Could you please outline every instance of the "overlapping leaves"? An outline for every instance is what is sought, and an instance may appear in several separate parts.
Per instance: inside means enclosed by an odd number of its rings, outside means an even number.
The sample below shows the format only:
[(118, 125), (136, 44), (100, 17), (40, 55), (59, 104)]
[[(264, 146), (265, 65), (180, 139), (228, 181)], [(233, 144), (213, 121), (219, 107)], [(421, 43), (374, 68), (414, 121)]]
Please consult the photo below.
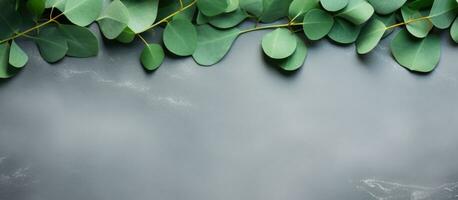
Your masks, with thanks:
[[(167, 53), (179, 56), (192, 56), (197, 63), (204, 66), (214, 65), (223, 59), (239, 36), (253, 31), (270, 29), (261, 40), (262, 51), (280, 68), (287, 71), (298, 70), (304, 63), (308, 52), (307, 43), (326, 38), (343, 45), (355, 43), (357, 54), (368, 54), (385, 38), (397, 28), (404, 28), (400, 31), (396, 31), (390, 46), (393, 57), (402, 66), (412, 71), (427, 72), (434, 70), (440, 60), (440, 43), (438, 31), (450, 28), (450, 37), (458, 43), (458, 0), (452, 0), (1, 0), (0, 5), (2, 11), (0, 15), (0, 78), (10, 78), (28, 63), (27, 51), (21, 48), (22, 38), (30, 38), (35, 42), (44, 60), (51, 63), (57, 62), (66, 56), (77, 57), (89, 57), (96, 56), (99, 49), (99, 41), (94, 33), (95, 28), (86, 27), (96, 21), (100, 31), (105, 38), (123, 43), (132, 43), (138, 37), (145, 45), (140, 57), (140, 62), (146, 70), (155, 70), (160, 67)], [(162, 44), (148, 42), (146, 36), (153, 33), (149, 30), (158, 29), (162, 26), (163, 31), (154, 33), (162, 33)], [(253, 28), (247, 27), (251, 20), (257, 26)]]

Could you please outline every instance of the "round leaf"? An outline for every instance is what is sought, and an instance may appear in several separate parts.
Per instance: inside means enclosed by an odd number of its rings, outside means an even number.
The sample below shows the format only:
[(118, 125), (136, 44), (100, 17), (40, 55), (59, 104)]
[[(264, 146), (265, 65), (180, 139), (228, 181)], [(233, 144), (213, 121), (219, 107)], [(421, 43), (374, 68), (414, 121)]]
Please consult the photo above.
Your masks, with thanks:
[(127, 26), (116, 39), (118, 41), (122, 43), (129, 43), (133, 41), (135, 37), (135, 33), (130, 29)]
[(334, 25), (328, 35), (328, 37), (332, 39), (334, 41), (343, 44), (349, 44), (355, 42), (361, 30), (361, 26), (358, 26), (351, 23), (345, 20), (341, 19), (336, 19)]
[(197, 0), (197, 6), (202, 13), (207, 16), (214, 16), (222, 13), (225, 12), (228, 6), (229, 5), (227, 0)]
[(349, 0), (349, 2), (347, 6), (341, 11), (335, 16), (337, 16), (341, 17), (357, 25), (363, 24), (365, 22), (369, 19), (370, 19), (374, 12), (374, 10), (372, 6), (365, 0)]
[(98, 53), (98, 40), (96, 36), (87, 28), (73, 25), (60, 25), (59, 28), (63, 34), (66, 40), (68, 48), (66, 55), (76, 57), (87, 57), (96, 56)]
[(14, 75), (14, 73), (11, 69), (8, 64), (8, 59), (9, 47), (10, 47), (8, 43), (6, 42), (0, 44), (0, 78), (8, 78)]
[(421, 40), (412, 36), (405, 30), (401, 30), (392, 41), (390, 46), (392, 54), (398, 63), (408, 69), (412, 71), (423, 72), (429, 72), (433, 70), (439, 62), (441, 50), (440, 45), (440, 39), (437, 35), (431, 34)]
[(9, 64), (10, 64), (14, 67), (18, 68), (22, 68), (28, 61), (28, 57), (26, 53), (13, 41), (11, 44), (9, 55)]
[(272, 58), (277, 59), (282, 59), (287, 57), (293, 54), (296, 49), (297, 45), (297, 42), (295, 37), (293, 33), (287, 29), (283, 28), (277, 28), (277, 29), (265, 35), (262, 40), (262, 48), (266, 55), (267, 55)]
[(128, 23), (129, 23), (129, 15), (128, 11), (126, 7), (122, 2), (118, 0), (114, 0), (106, 7), (102, 14), (97, 20), (101, 30), (105, 37), (109, 39), (113, 39), (120, 35), (125, 28), (126, 28)]
[(304, 42), (297, 36), (296, 35), (297, 47), (294, 53), (290, 56), (284, 59), (280, 60), (278, 60), (278, 65), (283, 69), (287, 71), (293, 71), (298, 69), (303, 66), (304, 63), (307, 55), (307, 48)]
[(61, 59), (65, 56), (68, 50), (67, 41), (66, 39), (59, 30), (55, 27), (46, 27), (48, 28), (41, 29), (39, 33), (37, 38), (35, 38), (35, 40), (38, 46), (40, 53), (44, 60), (48, 62), (56, 62)]
[(443, 29), (448, 28), (453, 22), (457, 14), (458, 4), (455, 0), (435, 0), (431, 9), (430, 14), (430, 19), (433, 24), (438, 28)]
[(167, 24), (167, 25), (163, 33), (163, 39), (164, 43), (168, 50), (177, 55), (182, 56), (187, 56), (193, 54), (197, 46), (197, 32), (194, 26), (190, 21), (183, 19), (177, 19)]
[(263, 22), (269, 23), (275, 21), (288, 15), (288, 11), (290, 4), (292, 0), (263, 0), (263, 4), (262, 9), (263, 7), (263, 12), (261, 16), (260, 15), (260, 20)]
[(454, 22), (450, 30), (450, 32), (451, 36), (455, 43), (458, 43), (458, 17), (457, 17)]
[[(423, 38), (427, 36), (431, 29), (432, 29), (433, 25), (429, 20), (421, 20), (410, 23), (409, 22), (406, 26), (408, 31), (414, 36), (419, 38)], [(403, 19), (404, 21), (408, 21), (413, 19), (417, 19), (422, 17), (422, 15), (419, 11), (410, 9), (409, 7), (405, 6), (401, 9)]]
[(129, 12), (129, 17), (130, 17), (129, 21), (128, 26), (134, 33), (140, 33), (146, 30), (153, 24), (156, 19), (158, 10), (158, 0), (124, 0), (122, 1), (127, 8)]
[(165, 57), (164, 52), (161, 46), (157, 44), (148, 44), (143, 50), (141, 54), (141, 62), (145, 69), (152, 71), (153, 70), (157, 69), (162, 63)]
[(240, 3), (240, 8), (241, 8), (245, 11), (252, 14), (257, 17), (261, 16), (261, 15), (263, 11), (263, 0), (241, 0)]
[(197, 47), (195, 51), (192, 56), (197, 63), (201, 65), (206, 66), (212, 65), (220, 61), (227, 53), (231, 47), (234, 41), (238, 36), (240, 34), (240, 30), (236, 29), (236, 28), (221, 30), (216, 29), (208, 25), (203, 25), (198, 27), (197, 26), (198, 38), (197, 43)]
[(244, 20), (247, 18), (247, 14), (243, 11), (241, 9), (237, 9), (236, 11), (229, 13), (224, 13), (217, 16), (211, 17), (210, 16), (209, 23), (212, 25), (216, 27), (225, 29), (226, 28), (231, 28), (239, 24)]
[(350, 0), (320, 0), (321, 4), (325, 10), (333, 12), (338, 11), (346, 7), (349, 1)]
[(385, 32), (386, 28), (385, 24), (379, 20), (377, 19), (373, 19), (367, 24), (366, 24), (362, 30), (360, 35), (356, 42), (356, 46), (358, 54), (365, 54), (369, 52), (376, 47), (379, 42), (382, 38)]
[(322, 10), (318, 9), (312, 9), (304, 16), (303, 23), (303, 30), (308, 39), (314, 40), (318, 40), (322, 38), (328, 34), (332, 28), (334, 24), (334, 18), (328, 13)]
[(79, 26), (86, 26), (93, 22), (100, 14), (102, 7), (103, 0), (66, 0), (64, 13), (67, 18), (73, 23)]
[(384, 15), (389, 14), (397, 10), (403, 6), (406, 2), (408, 0), (368, 0), (368, 1), (374, 8), (377, 13)]
[(305, 14), (306, 13), (310, 10), (319, 6), (319, 0), (292, 0), (294, 1), (290, 4), (289, 11), (289, 18), (291, 18), (291, 19), (296, 17), (297, 21), (302, 21)]

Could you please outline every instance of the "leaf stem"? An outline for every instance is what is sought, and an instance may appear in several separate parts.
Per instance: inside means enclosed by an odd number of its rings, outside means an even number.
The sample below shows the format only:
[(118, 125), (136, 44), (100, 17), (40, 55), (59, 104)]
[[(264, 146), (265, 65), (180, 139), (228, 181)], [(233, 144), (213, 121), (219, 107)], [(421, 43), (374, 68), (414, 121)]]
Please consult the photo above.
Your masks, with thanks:
[(145, 45), (148, 46), (148, 42), (139, 34), (136, 34)]
[(248, 29), (240, 31), (239, 34), (242, 34), (254, 31), (266, 29), (278, 28), (294, 26), (303, 25), (303, 23), (298, 23), (291, 22), (284, 24), (280, 24), (264, 26), (260, 26), (253, 28)]
[(195, 0), (193, 1), (189, 4), (183, 7), (171, 14), (157, 22), (150, 26), (147, 30), (151, 29), (157, 26), (162, 23), (167, 22), (167, 20), (173, 17), (183, 11), (189, 8), (194, 5), (197, 1), (198, 0)]
[(64, 14), (62, 13), (58, 15), (43, 23), (37, 25), (24, 31), (17, 34), (8, 38), (4, 39), (0, 41), (0, 44), (17, 38), (22, 36), (26, 34), (42, 27), (52, 22), (55, 22), (57, 18), (58, 18)]
[(183, 1), (181, 0), (179, 0), (181, 10), (184, 6)]
[(387, 30), (401, 26), (405, 25), (419, 21), (426, 20), (428, 20), (432, 17), (430, 16), (423, 16), (423, 17), (412, 19), (410, 19), (406, 21), (395, 24), (392, 25), (385, 28), (385, 30)]

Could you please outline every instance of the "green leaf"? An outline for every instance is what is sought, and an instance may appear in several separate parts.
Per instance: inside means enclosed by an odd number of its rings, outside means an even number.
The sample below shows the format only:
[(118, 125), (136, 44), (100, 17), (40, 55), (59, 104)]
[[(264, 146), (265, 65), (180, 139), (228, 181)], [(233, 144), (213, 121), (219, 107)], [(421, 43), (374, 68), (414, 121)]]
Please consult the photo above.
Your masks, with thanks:
[(135, 33), (140, 33), (146, 30), (153, 24), (156, 19), (158, 10), (158, 0), (124, 0), (122, 1), (129, 11), (129, 15), (130, 19), (128, 25), (129, 28)]
[(5, 43), (0, 44), (0, 78), (8, 78), (14, 75), (15, 74), (11, 69), (9, 66), (8, 62), (9, 56), (9, 45), (6, 41)]
[(205, 24), (209, 22), (210, 18), (206, 16), (199, 11), (196, 18), (196, 23), (197, 25), (201, 25)]
[(401, 30), (391, 42), (391, 51), (394, 57), (399, 64), (408, 69), (412, 71), (423, 72), (429, 72), (433, 70), (439, 62), (440, 58), (441, 51), (440, 44), (440, 39), (437, 35), (431, 34), (421, 40), (412, 36), (405, 30)]
[(22, 25), (22, 18), (16, 10), (15, 11), (14, 5), (12, 1), (5, 1), (0, 0), (0, 7), (2, 10), (0, 13), (0, 40), (12, 36), (15, 32), (19, 32)]
[(207, 16), (214, 16), (225, 12), (228, 6), (229, 5), (227, 0), (197, 0), (197, 6), (202, 13)]
[[(396, 22), (396, 14), (394, 13), (387, 15), (374, 15), (375, 18), (381, 21), (385, 24), (386, 27), (388, 27), (395, 24)], [(384, 34), (383, 37), (384, 38), (391, 34), (394, 30), (394, 28), (389, 28), (391, 29), (387, 29)]]
[(376, 13), (384, 15), (389, 14), (397, 10), (403, 6), (406, 2), (408, 0), (367, 0), (374, 8)]
[(133, 41), (135, 37), (135, 33), (130, 29), (127, 26), (116, 39), (118, 41), (122, 43), (129, 43)]
[(88, 57), (97, 56), (99, 47), (98, 44), (98, 40), (96, 36), (87, 28), (74, 25), (60, 25), (59, 28), (63, 34), (66, 40), (68, 48), (66, 55), (74, 57)]
[(345, 20), (341, 19), (336, 19), (334, 25), (328, 35), (329, 38), (336, 42), (343, 44), (349, 44), (355, 42), (361, 30), (361, 26), (358, 26), (351, 23)]
[(450, 30), (450, 32), (451, 36), (455, 43), (458, 43), (458, 17), (457, 17), (454, 22)]
[(240, 2), (240, 6), (242, 9), (243, 10), (257, 17), (259, 17), (262, 15), (263, 9), (263, 0), (241, 0)]
[(385, 24), (379, 20), (377, 19), (373, 19), (367, 24), (363, 27), (361, 33), (356, 42), (356, 46), (358, 54), (365, 54), (369, 53), (372, 49), (374, 49), (382, 38), (385, 32), (386, 28)]
[(322, 38), (328, 34), (332, 28), (334, 24), (334, 18), (328, 13), (322, 10), (318, 9), (312, 9), (304, 16), (303, 23), (303, 30), (308, 39), (314, 40), (318, 40)]
[[(180, 1), (176, 0), (172, 0), (174, 1), (159, 1), (157, 19), (162, 19), (170, 15), (180, 9), (181, 7)], [(189, 8), (180, 12), (180, 13), (174, 16), (173, 19), (177, 19), (179, 18), (183, 19), (192, 20), (196, 10), (196, 6), (194, 5)], [(193, 0), (182, 0), (183, 4), (183, 6), (186, 6), (192, 3)]]
[(164, 52), (161, 46), (157, 44), (148, 44), (143, 50), (141, 54), (141, 62), (145, 69), (151, 71), (157, 69), (162, 63), (165, 57)]
[(239, 24), (244, 20), (247, 18), (247, 14), (243, 11), (240, 9), (236, 9), (238, 10), (229, 13), (225, 13), (212, 17), (210, 17), (209, 22), (212, 25), (216, 27), (224, 29), (229, 28), (231, 28)]
[(102, 8), (102, 1), (104, 0), (66, 0), (64, 13), (67, 18), (73, 23), (79, 26), (86, 26), (90, 24), (100, 15)]
[(208, 25), (197, 26), (198, 38), (197, 43), (197, 47), (195, 51), (192, 56), (197, 63), (201, 65), (206, 66), (212, 65), (220, 61), (227, 53), (231, 47), (233, 43), (240, 33), (240, 30), (236, 28), (221, 30), (216, 29)]
[(290, 4), (289, 11), (289, 18), (293, 19), (294, 18), (296, 17), (297, 21), (303, 21), (303, 16), (310, 10), (319, 7), (319, 0), (292, 0), (294, 1)]
[(263, 0), (263, 12), (261, 16), (260, 15), (260, 20), (263, 22), (269, 23), (275, 21), (288, 15), (288, 12), (289, 6), (292, 0)]
[(63, 12), (65, 9), (65, 5), (67, 0), (46, 0), (45, 7), (46, 8), (52, 8), (52, 7), (56, 8), (61, 11)]
[(9, 54), (9, 64), (17, 68), (22, 68), (28, 61), (28, 57), (26, 53), (13, 41), (12, 41)]
[(100, 27), (101, 31), (105, 37), (109, 39), (113, 39), (119, 36), (126, 27), (129, 22), (129, 14), (127, 9), (124, 4), (120, 1), (118, 0), (114, 0), (107, 6), (101, 15), (97, 20)]
[(227, 0), (228, 4), (227, 8), (225, 10), (226, 13), (229, 13), (234, 11), (238, 9), (240, 4), (238, 3), (240, 3), (239, 0)]
[(277, 29), (265, 35), (262, 40), (262, 48), (265, 54), (270, 57), (274, 59), (282, 59), (288, 57), (294, 53), (296, 49), (297, 45), (297, 42), (295, 37), (293, 33), (287, 29), (283, 28), (277, 28)]
[(421, 9), (430, 8), (432, 5), (434, 1), (435, 0), (411, 0), (408, 4), (409, 7), (413, 9)]
[(34, 16), (38, 17), (42, 15), (45, 9), (45, 0), (28, 0), (26, 4), (27, 8)]
[(349, 0), (347, 7), (346, 7), (335, 16), (341, 17), (351, 22), (356, 25), (358, 25), (362, 24), (368, 20), (370, 19), (374, 12), (374, 10), (372, 6), (365, 0)]
[(453, 22), (457, 14), (458, 4), (455, 0), (435, 0), (431, 9), (430, 14), (430, 19), (434, 26), (435, 26), (440, 29), (444, 29), (449, 27)]
[(323, 8), (328, 11), (333, 12), (338, 11), (346, 7), (349, 2), (349, 0), (322, 0), (320, 1)]
[(40, 53), (44, 60), (51, 63), (56, 62), (63, 58), (66, 54), (68, 50), (67, 41), (66, 39), (60, 31), (55, 27), (47, 27), (45, 28), (40, 30), (39, 34), (38, 35), (35, 39), (36, 42), (38, 46)]
[(189, 21), (184, 19), (176, 19), (168, 23), (163, 33), (163, 39), (164, 43), (168, 50), (177, 55), (182, 56), (188, 56), (193, 54), (197, 46), (197, 33), (196, 29), (193, 24)]
[(289, 71), (293, 71), (298, 69), (303, 66), (304, 63), (307, 56), (307, 52), (308, 52), (307, 48), (305, 44), (301, 39), (301, 38), (296, 35), (297, 47), (294, 53), (290, 56), (284, 59), (278, 60), (277, 63), (283, 70)]
[[(421, 20), (410, 23), (409, 22), (406, 26), (408, 31), (414, 36), (419, 38), (423, 38), (427, 36), (431, 29), (432, 29), (433, 25), (429, 20)], [(401, 9), (403, 20), (406, 21), (404, 22), (423, 17), (421, 13), (417, 10), (413, 10), (406, 6), (405, 6)]]

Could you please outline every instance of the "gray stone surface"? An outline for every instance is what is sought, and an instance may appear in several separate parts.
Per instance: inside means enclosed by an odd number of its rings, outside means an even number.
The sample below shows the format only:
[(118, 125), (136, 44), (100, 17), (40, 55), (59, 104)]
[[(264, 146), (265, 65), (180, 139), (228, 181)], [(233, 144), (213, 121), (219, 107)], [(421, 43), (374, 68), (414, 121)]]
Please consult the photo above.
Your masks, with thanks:
[(55, 65), (48, 64), (41, 59), (34, 45), (26, 41), (21, 42), (30, 56), (30, 63), (17, 77), (0, 83), (0, 200), (124, 200), (128, 199), (197, 200), (333, 200), (340, 199), (363, 200), (390, 200), (457, 199), (458, 163), (457, 157), (458, 147), (458, 85), (457, 48), (443, 35), (443, 56), (439, 67), (429, 75), (414, 74), (397, 65), (390, 56), (386, 41), (371, 54), (362, 58), (357, 56), (353, 46), (342, 47), (323, 41), (310, 45), (309, 56), (303, 69), (292, 74), (281, 73), (264, 60), (260, 46), (260, 39), (265, 32), (260, 31), (241, 36), (235, 43), (232, 50), (222, 62), (210, 68), (197, 66), (191, 58), (169, 58), (155, 73), (144, 73), (137, 59), (143, 45), (139, 42), (126, 46), (104, 42), (99, 56), (87, 59), (67, 58)]

